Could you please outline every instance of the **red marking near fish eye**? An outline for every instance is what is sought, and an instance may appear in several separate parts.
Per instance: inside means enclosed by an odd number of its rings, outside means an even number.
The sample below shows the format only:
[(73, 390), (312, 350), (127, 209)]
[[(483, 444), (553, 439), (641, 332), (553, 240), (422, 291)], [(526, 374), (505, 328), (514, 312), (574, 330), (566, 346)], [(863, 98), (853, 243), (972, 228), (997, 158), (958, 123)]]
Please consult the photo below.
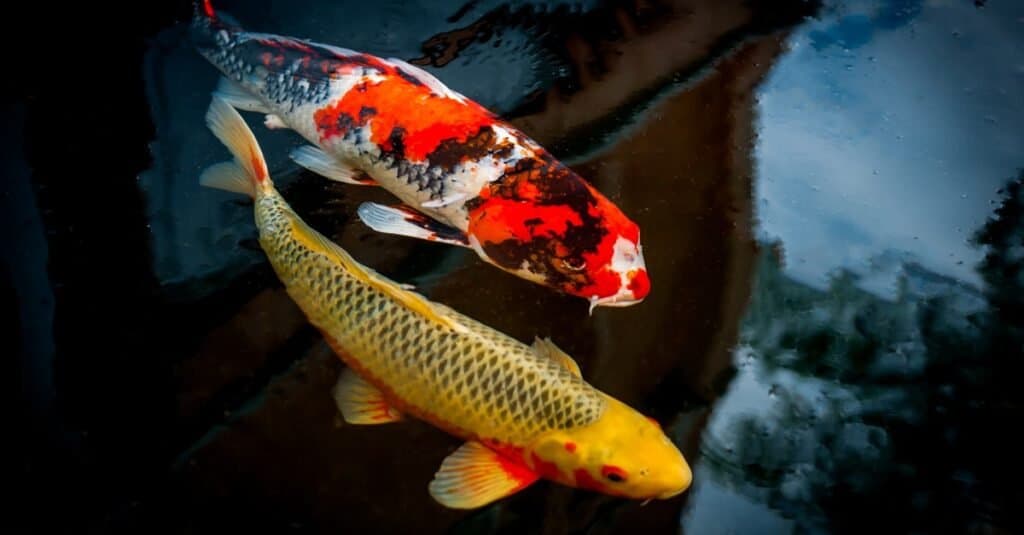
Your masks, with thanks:
[(586, 469), (581, 468), (574, 471), (575, 483), (577, 487), (600, 492), (607, 492), (607, 487), (602, 483), (593, 478)]
[(496, 197), (492, 197), (472, 210), (469, 216), (469, 232), (481, 242), (498, 244), (510, 239), (521, 242), (528, 242), (537, 236), (563, 236), (570, 225), (582, 225), (582, 220), (579, 215), (569, 207), (564, 205), (541, 206), (526, 202)]
[(215, 10), (213, 8), (211, 0), (204, 0), (203, 4), (203, 8), (206, 16), (212, 19), (216, 18)]
[(565, 449), (570, 453), (574, 453), (576, 451), (577, 447), (575, 443), (571, 442), (566, 442), (564, 445)]
[[(337, 135), (344, 134), (338, 126), (329, 129), (328, 125), (338, 125), (341, 115), (347, 115), (353, 124), (371, 126), (371, 141), (383, 147), (396, 127), (403, 129), (404, 155), (407, 159), (421, 161), (445, 140), (453, 139), (462, 142), (478, 132), (481, 127), (495, 123), (492, 114), (478, 104), (445, 98), (435, 98), (428, 87), (414, 84), (395, 74), (395, 69), (367, 55), (365, 63), (385, 73), (385, 79), (376, 83), (365, 84), (362, 91), (357, 87), (350, 90), (337, 102), (316, 112), (314, 118), (321, 127), (321, 137), (325, 139)], [(378, 112), (370, 117), (360, 118), (360, 110), (365, 107), (374, 108)]]
[(562, 473), (556, 464), (552, 462), (545, 461), (539, 457), (536, 453), (532, 453), (533, 469), (540, 477), (555, 481), (562, 481), (563, 479)]
[(261, 61), (264, 66), (269, 66), (272, 59), (272, 55), (268, 52), (263, 52), (260, 56)]
[(620, 481), (624, 481), (628, 475), (626, 471), (619, 467), (612, 465), (603, 465), (601, 471), (602, 476), (606, 478), (613, 474), (619, 477)]
[(631, 270), (628, 275), (629, 281), (628, 288), (633, 294), (635, 298), (640, 299), (646, 297), (650, 290), (650, 281), (646, 271), (646, 270), (641, 269)]

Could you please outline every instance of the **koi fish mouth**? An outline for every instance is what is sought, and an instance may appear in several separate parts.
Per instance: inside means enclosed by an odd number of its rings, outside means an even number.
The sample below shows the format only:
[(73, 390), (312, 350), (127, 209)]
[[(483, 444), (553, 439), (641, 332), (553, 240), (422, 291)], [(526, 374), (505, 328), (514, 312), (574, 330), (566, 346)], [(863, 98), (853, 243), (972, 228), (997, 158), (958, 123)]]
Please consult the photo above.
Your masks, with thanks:
[(691, 485), (693, 478), (692, 470), (685, 464), (679, 468), (681, 469), (678, 475), (679, 488), (664, 492), (657, 497), (660, 499), (669, 499), (679, 495), (688, 489)]
[(634, 295), (632, 291), (628, 291), (620, 292), (615, 295), (602, 298), (592, 297), (591, 302), (592, 306), (621, 307), (626, 307), (634, 305), (643, 301), (643, 298), (639, 298)]
[[(590, 298), (590, 313), (596, 306), (613, 307), (628, 307), (642, 302), (646, 296), (646, 291), (642, 292), (637, 292), (634, 284), (630, 283), (621, 288), (620, 291), (613, 295), (600, 298), (595, 295)], [(634, 270), (623, 277), (633, 281), (637, 279), (647, 280), (646, 271), (642, 270)], [(649, 281), (645, 286), (649, 288)]]
[(672, 498), (681, 494), (688, 488), (688, 485), (684, 485), (675, 490), (666, 492), (658, 495), (658, 499), (662, 499), (663, 500)]

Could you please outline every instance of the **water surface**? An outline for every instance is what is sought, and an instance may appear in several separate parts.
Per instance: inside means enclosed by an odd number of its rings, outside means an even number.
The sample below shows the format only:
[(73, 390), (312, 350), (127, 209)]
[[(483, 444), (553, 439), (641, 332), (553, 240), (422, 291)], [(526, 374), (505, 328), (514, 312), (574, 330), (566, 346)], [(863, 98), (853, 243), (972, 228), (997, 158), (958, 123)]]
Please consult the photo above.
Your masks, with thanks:
[[(653, 294), (641, 306), (587, 312), (587, 304), (496, 271), (465, 250), (372, 233), (353, 216), (360, 201), (391, 202), (386, 192), (331, 183), (295, 167), (286, 152), (302, 142), (293, 132), (268, 130), (248, 114), (283, 193), (304, 218), (368, 265), (523, 341), (546, 335), (575, 357), (589, 382), (663, 422), (695, 468), (694, 486), (680, 497), (643, 506), (543, 482), (480, 511), (441, 509), (426, 493), (427, 482), (458, 441), (419, 422), (369, 427), (344, 426), (328, 394), (342, 366), (287, 297), (255, 242), (248, 202), (197, 186), (198, 172), (225, 155), (202, 121), (217, 75), (182, 39), (191, 7), (182, 2), (123, 14), (140, 22), (128, 28), (83, 5), (46, 29), (58, 46), (96, 51), (90, 58), (59, 63), (18, 59), (20, 79), (6, 111), (3, 286), (17, 321), (7, 327), (16, 348), (7, 373), (18, 430), (14, 473), (24, 480), (14, 519), (24, 531), (215, 533), (223, 531), (485, 533), (1011, 533), (1021, 530), (1020, 445), (1011, 432), (1022, 416), (1018, 383), (1024, 342), (1021, 263), (1024, 259), (1024, 4), (1004, 1), (912, 0), (871, 1), (435, 2), (224, 1), (216, 4), (250, 29), (304, 37), (419, 64), (459, 91), (502, 114), (571, 165), (640, 223)], [(84, 80), (69, 94), (67, 79)]]

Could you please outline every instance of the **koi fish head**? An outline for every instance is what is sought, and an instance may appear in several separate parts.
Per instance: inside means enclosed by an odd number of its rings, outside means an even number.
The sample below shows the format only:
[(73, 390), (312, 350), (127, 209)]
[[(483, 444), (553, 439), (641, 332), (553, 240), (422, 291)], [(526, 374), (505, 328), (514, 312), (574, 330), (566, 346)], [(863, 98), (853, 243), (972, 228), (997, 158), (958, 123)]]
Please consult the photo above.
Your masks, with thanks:
[(542, 476), (564, 484), (619, 497), (635, 499), (668, 499), (680, 494), (690, 487), (692, 480), (691, 469), (681, 453), (656, 422), (612, 398), (607, 398), (608, 405), (602, 417), (596, 422), (583, 427), (546, 433), (533, 442), (526, 455), (534, 470)]
[[(592, 306), (606, 306), (623, 307), (640, 303), (650, 291), (650, 283), (639, 239), (639, 231), (634, 223), (627, 234), (609, 232), (609, 238), (603, 241), (597, 255), (593, 255), (596, 261), (589, 275), (590, 284), (577, 290), (577, 294), (590, 300)], [(636, 236), (636, 241), (629, 237)]]
[[(521, 277), (588, 300), (592, 306), (628, 306), (641, 302), (650, 292), (650, 283), (640, 242), (640, 227), (624, 215), (622, 211), (583, 180), (566, 178), (557, 181), (550, 172), (521, 173), (527, 178), (510, 179), (493, 192), (488, 192), (470, 208), (468, 236), (471, 244), (480, 255), (496, 265)], [(542, 187), (563, 188), (556, 191), (545, 191)]]

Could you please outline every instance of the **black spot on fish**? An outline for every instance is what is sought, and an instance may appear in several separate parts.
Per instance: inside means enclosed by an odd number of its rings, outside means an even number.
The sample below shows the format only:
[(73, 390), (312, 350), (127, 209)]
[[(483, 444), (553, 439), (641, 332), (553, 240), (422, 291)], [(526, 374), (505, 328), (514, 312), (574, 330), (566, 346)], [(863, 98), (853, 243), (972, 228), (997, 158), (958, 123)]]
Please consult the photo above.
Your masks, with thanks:
[(404, 143), (405, 129), (400, 126), (395, 126), (389, 135), (387, 143), (390, 145), (390, 149), (383, 151), (399, 159), (404, 159), (405, 150)]
[(407, 72), (400, 67), (396, 67), (396, 72), (399, 76), (411, 84), (415, 86), (423, 86), (424, 84), (415, 76)]
[(494, 130), (489, 126), (482, 126), (475, 134), (462, 141), (455, 139), (447, 139), (442, 141), (427, 157), (429, 164), (450, 172), (463, 161), (480, 159), (488, 155), (492, 155), (500, 159), (510, 155), (513, 148), (512, 144), (508, 142), (498, 143)]

